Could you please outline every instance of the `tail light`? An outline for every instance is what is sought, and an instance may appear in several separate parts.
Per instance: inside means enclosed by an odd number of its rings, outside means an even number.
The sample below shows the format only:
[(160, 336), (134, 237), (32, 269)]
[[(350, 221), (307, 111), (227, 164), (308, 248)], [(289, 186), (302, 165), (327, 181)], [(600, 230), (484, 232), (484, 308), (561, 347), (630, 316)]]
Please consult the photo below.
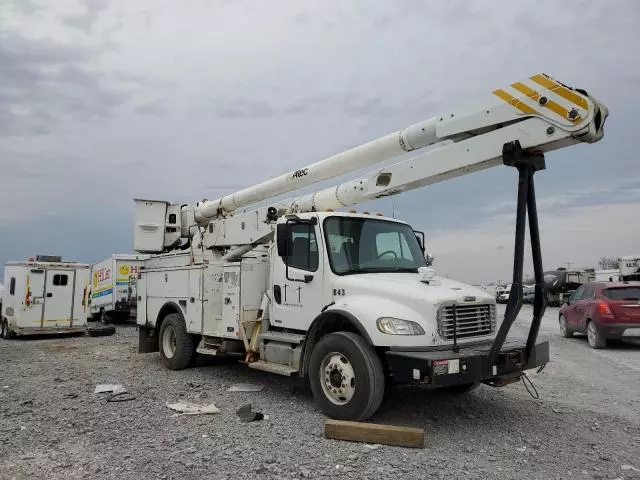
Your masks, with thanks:
[(604, 302), (601, 302), (599, 305), (599, 313), (605, 315), (611, 315), (611, 311), (608, 304)]

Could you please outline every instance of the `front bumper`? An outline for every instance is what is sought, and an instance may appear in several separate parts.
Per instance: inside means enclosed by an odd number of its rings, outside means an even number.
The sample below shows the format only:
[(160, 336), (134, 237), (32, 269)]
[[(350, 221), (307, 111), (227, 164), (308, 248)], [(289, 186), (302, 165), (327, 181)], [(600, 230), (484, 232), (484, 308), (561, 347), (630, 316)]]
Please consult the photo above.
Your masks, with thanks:
[(418, 383), (435, 388), (480, 382), (499, 386), (519, 378), (524, 370), (540, 367), (549, 362), (549, 343), (545, 341), (537, 341), (528, 362), (523, 361), (526, 339), (512, 339), (505, 342), (496, 359), (496, 365), (490, 365), (489, 358), (491, 343), (469, 346), (461, 346), (456, 353), (452, 349), (442, 350), (418, 351), (396, 350), (392, 349), (386, 352), (386, 358), (393, 380), (398, 383)]

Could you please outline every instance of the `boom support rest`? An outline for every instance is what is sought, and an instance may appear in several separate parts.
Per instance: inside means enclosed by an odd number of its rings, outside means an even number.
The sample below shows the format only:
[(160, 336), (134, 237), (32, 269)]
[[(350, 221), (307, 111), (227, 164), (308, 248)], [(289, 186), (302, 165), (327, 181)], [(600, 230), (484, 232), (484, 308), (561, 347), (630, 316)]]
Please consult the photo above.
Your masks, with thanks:
[(489, 353), (489, 365), (495, 366), (497, 356), (501, 349), (512, 326), (520, 311), (523, 301), (523, 269), (526, 221), (528, 215), (531, 244), (535, 281), (535, 289), (533, 307), (533, 317), (528, 336), (523, 361), (524, 366), (528, 363), (538, 335), (540, 325), (546, 306), (546, 299), (544, 293), (544, 283), (541, 251), (534, 183), (534, 175), (536, 171), (546, 169), (543, 153), (524, 152), (518, 140), (503, 145), (503, 164), (518, 168), (518, 186), (513, 279), (504, 319)]

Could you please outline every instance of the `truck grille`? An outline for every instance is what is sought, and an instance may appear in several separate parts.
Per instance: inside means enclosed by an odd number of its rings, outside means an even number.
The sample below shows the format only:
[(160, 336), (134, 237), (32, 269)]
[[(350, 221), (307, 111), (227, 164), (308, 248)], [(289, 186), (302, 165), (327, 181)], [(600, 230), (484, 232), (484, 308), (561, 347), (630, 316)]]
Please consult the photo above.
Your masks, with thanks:
[(496, 326), (496, 314), (495, 305), (490, 304), (474, 305), (448, 305), (440, 307), (438, 314), (438, 329), (440, 336), (446, 340), (454, 340), (454, 317), (456, 320), (457, 327), (456, 330), (457, 338), (461, 339), (492, 334), (495, 330)]

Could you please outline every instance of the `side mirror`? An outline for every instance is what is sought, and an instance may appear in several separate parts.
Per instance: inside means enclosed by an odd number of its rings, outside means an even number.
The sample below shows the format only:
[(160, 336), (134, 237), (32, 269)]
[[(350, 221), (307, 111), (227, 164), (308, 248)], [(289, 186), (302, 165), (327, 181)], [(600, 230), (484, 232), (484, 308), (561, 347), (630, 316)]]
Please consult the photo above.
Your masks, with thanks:
[(279, 256), (285, 258), (288, 256), (289, 247), (289, 240), (291, 236), (291, 225), (287, 223), (282, 223), (277, 225), (276, 234), (277, 252)]
[(432, 265), (434, 260), (434, 256), (429, 252), (428, 251), (425, 255), (425, 259), (428, 267)]

